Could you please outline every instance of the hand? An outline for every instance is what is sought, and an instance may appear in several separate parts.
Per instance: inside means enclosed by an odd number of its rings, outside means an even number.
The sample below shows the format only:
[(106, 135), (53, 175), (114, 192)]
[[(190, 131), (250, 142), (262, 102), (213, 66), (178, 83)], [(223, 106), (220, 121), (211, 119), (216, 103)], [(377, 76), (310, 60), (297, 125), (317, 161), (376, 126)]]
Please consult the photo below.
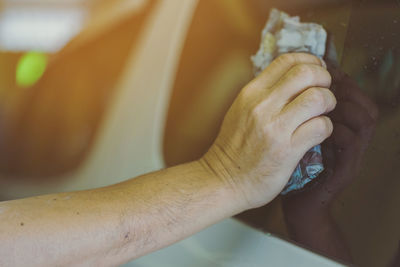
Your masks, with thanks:
[(331, 84), (331, 77), (321, 60), (314, 56), (307, 54), (296, 53), (281, 55), (261, 74), (246, 86), (242, 90), (226, 115), (219, 134), (216, 140), (210, 149), (201, 160), (211, 170), (229, 187), (233, 190), (238, 197), (238, 204), (243, 206), (244, 210), (259, 207), (269, 202), (283, 190), (296, 166), (306, 152), (314, 146), (319, 144), (331, 135), (333, 128), (331, 120), (323, 115), (333, 110), (336, 104), (336, 100), (329, 88)]

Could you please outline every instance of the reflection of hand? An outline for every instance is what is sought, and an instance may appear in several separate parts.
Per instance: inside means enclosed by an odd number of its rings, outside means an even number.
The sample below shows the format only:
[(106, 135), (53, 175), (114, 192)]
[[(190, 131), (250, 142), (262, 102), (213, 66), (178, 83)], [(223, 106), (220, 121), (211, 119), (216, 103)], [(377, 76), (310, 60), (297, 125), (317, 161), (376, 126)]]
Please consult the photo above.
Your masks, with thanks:
[(330, 115), (334, 124), (334, 131), (330, 141), (333, 146), (335, 160), (332, 173), (328, 175), (323, 185), (324, 197), (326, 201), (330, 202), (339, 193), (357, 176), (363, 156), (370, 142), (373, 135), (378, 117), (378, 108), (361, 90), (353, 80), (348, 76), (336, 70), (332, 70), (333, 76), (337, 79), (335, 96), (336, 94), (338, 101), (337, 109)]
[(351, 256), (329, 212), (329, 206), (337, 195), (357, 176), (363, 155), (372, 137), (378, 115), (378, 110), (375, 104), (366, 96), (362, 92), (355, 82), (346, 75), (334, 69), (330, 72), (334, 79), (335, 92), (338, 103), (336, 109), (332, 112), (331, 117), (334, 124), (334, 130), (332, 136), (327, 141), (333, 150), (335, 160), (332, 167), (333, 171), (329, 172), (325, 178), (309, 190), (284, 198), (284, 210), (289, 232), (296, 241), (334, 257), (344, 260), (351, 261)]
[(331, 70), (335, 84), (335, 93), (338, 102), (336, 108), (330, 115), (334, 125), (334, 130), (332, 136), (327, 141), (334, 154), (334, 161), (328, 164), (332, 164), (332, 171), (328, 173), (324, 180), (314, 186), (310, 190), (288, 198), (299, 202), (299, 199), (306, 198), (307, 206), (320, 205), (324, 206), (331, 203), (337, 194), (341, 192), (358, 174), (363, 155), (369, 144), (373, 134), (378, 116), (378, 108), (361, 90), (354, 81), (346, 75), (335, 69)]
[(330, 136), (332, 131), (332, 124), (329, 118), (322, 115), (333, 110), (336, 104), (336, 100), (329, 88), (331, 84), (331, 76), (318, 58), (308, 54), (287, 54), (278, 58), (262, 73), (243, 89), (226, 115), (221, 131), (214, 144), (206, 155), (202, 159), (223, 181), (238, 194), (239, 205), (245, 205), (245, 209), (255, 208), (266, 204), (278, 195), (287, 183), (291, 174), (300, 160), (307, 151)]

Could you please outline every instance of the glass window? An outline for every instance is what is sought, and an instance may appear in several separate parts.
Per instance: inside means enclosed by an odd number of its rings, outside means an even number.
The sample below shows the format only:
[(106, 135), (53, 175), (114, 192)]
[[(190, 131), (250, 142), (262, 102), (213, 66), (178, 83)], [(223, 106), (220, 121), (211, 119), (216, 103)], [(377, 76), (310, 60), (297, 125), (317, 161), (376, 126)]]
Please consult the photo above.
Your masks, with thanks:
[[(240, 214), (238, 218), (253, 226), (291, 240), (317, 252), (344, 261), (352, 261), (359, 266), (386, 266), (399, 257), (398, 250), (400, 235), (400, 214), (398, 210), (400, 203), (400, 183), (398, 167), (400, 160), (400, 2), (396, 0), (380, 1), (296, 0), (276, 1), (265, 1), (259, 0), (239, 1), (200, 1), (183, 51), (171, 101), (165, 135), (164, 152), (167, 163), (171, 165), (195, 159), (205, 153), (216, 137), (224, 115), (240, 90), (254, 76), (250, 58), (258, 49), (261, 31), (272, 7), (278, 8), (292, 15), (299, 15), (303, 21), (321, 23), (329, 33), (326, 58), (335, 82), (332, 87), (338, 99), (337, 110), (330, 115), (336, 124), (336, 140), (331, 139), (323, 144), (326, 171), (318, 180), (303, 191), (286, 198), (280, 197), (265, 207)], [(323, 223), (316, 214), (315, 208), (322, 208), (327, 215)], [(326, 244), (338, 244), (337, 253), (329, 253)], [(327, 229), (334, 234), (328, 238)]]

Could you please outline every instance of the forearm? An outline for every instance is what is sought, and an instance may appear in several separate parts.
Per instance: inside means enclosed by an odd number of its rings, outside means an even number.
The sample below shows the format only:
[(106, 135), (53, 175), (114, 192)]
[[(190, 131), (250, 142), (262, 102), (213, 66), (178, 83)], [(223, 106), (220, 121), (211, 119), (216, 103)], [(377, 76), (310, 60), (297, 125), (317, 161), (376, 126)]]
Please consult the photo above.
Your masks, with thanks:
[(333, 110), (337, 101), (330, 90), (331, 77), (318, 58), (308, 54), (287, 54), (274, 61), (268, 68), (242, 90), (226, 115), (219, 134), (203, 161), (199, 161), (143, 176), (121, 184), (95, 190), (46, 196), (0, 203), (0, 266), (25, 266), (116, 265), (158, 249), (188, 236), (214, 223), (248, 209), (265, 205), (281, 192), (299, 161), (310, 148), (322, 142), (332, 133), (333, 128), (331, 120), (323, 115)]
[(198, 161), (146, 175), (117, 185), (94, 190), (50, 195), (0, 203), (0, 266), (24, 266), (95, 265), (106, 266), (120, 264), (180, 240), (220, 220), (231, 216), (241, 211), (237, 204), (231, 191)]

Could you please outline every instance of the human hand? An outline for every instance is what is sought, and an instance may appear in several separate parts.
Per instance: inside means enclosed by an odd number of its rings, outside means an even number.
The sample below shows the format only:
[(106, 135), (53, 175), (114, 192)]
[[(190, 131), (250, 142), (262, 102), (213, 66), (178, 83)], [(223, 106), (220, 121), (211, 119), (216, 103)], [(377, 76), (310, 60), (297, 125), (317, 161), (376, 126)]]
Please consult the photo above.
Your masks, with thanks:
[(323, 115), (333, 110), (336, 104), (336, 100), (332, 92), (328, 89), (331, 84), (331, 77), (321, 60), (312, 55), (300, 53), (293, 53), (280, 56), (254, 80), (244, 87), (226, 115), (219, 134), (216, 140), (210, 149), (201, 160), (210, 170), (233, 190), (238, 198), (239, 204), (245, 209), (255, 208), (264, 205), (273, 199), (283, 190), (296, 166), (303, 156), (309, 149), (322, 142), (331, 135), (333, 128), (331, 120)]

